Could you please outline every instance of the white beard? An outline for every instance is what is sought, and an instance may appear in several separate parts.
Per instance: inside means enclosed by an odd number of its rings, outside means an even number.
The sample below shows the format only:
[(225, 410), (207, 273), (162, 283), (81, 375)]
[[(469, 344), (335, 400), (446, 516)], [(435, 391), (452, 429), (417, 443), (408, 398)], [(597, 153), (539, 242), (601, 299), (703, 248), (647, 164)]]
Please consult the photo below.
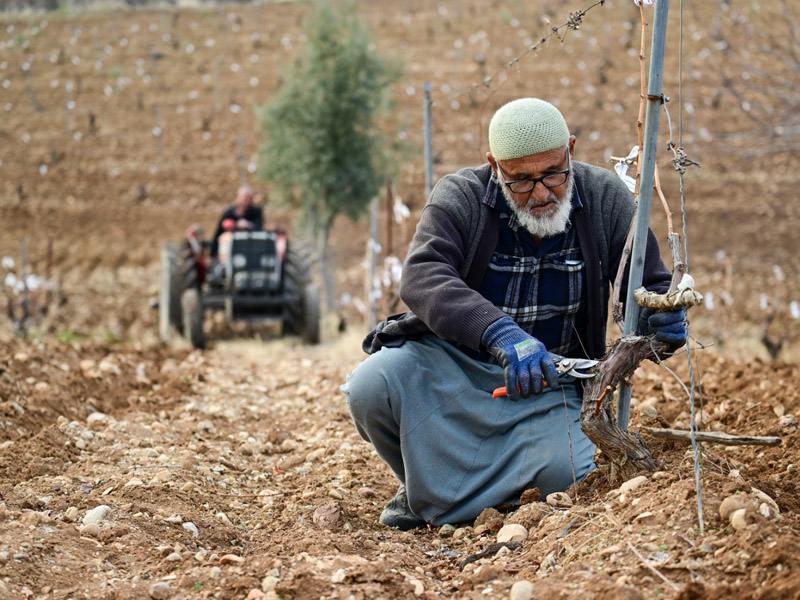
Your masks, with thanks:
[(555, 213), (543, 216), (537, 216), (516, 203), (507, 187), (501, 180), (498, 184), (507, 204), (515, 215), (521, 226), (536, 238), (544, 238), (554, 236), (564, 232), (572, 210), (572, 196), (574, 184), (574, 174), (570, 172), (565, 193), (560, 200), (551, 191), (547, 199), (548, 202), (554, 202), (558, 205)]

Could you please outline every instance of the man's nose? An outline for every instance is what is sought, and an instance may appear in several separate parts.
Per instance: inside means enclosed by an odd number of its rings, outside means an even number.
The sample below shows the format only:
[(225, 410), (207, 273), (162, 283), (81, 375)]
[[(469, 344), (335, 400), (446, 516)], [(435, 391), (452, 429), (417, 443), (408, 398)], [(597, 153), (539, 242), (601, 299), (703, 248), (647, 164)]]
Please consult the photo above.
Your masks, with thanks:
[(534, 187), (530, 193), (532, 198), (537, 202), (542, 202), (546, 201), (552, 191), (546, 187), (543, 183), (536, 181)]

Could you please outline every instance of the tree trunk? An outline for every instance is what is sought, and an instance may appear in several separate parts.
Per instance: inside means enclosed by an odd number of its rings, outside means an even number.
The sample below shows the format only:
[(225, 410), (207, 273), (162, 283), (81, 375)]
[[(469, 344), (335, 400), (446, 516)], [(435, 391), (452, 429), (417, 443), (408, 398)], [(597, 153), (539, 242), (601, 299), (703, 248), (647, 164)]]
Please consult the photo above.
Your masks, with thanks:
[(627, 336), (618, 340), (599, 364), (594, 378), (585, 380), (584, 396), (581, 412), (582, 430), (610, 461), (612, 467), (611, 476), (612, 480), (624, 481), (636, 475), (639, 471), (654, 471), (657, 465), (640, 433), (620, 429), (617, 424), (613, 399), (613, 391), (621, 381), (630, 377), (643, 359), (652, 356), (654, 351), (662, 356), (666, 351), (666, 347), (651, 336)]
[(333, 224), (333, 219), (329, 218), (320, 224), (317, 237), (317, 246), (320, 259), (318, 263), (320, 271), (320, 279), (324, 287), (325, 307), (325, 314), (335, 313), (336, 309), (336, 299), (334, 257), (334, 253), (329, 243), (330, 231)]

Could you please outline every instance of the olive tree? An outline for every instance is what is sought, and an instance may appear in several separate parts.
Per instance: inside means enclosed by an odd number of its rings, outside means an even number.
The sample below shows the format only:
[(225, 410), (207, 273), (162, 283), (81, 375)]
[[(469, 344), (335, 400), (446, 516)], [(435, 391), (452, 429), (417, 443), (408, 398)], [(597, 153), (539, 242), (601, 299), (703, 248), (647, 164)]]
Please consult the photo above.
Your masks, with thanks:
[(284, 82), (274, 97), (258, 110), (264, 140), (259, 150), (259, 177), (273, 183), (273, 194), (298, 210), (300, 219), (315, 235), (328, 312), (335, 309), (335, 294), (333, 258), (329, 242), (331, 229), (337, 216), (344, 215), (355, 220), (366, 212), (371, 200), (377, 196), (388, 173), (389, 158), (393, 151), (389, 137), (379, 128), (389, 109), (389, 87), (400, 75), (399, 67), (376, 52), (366, 25), (357, 16), (354, 1), (344, 0), (340, 2), (315, 1), (304, 24), (307, 42), (295, 67), (283, 73)]

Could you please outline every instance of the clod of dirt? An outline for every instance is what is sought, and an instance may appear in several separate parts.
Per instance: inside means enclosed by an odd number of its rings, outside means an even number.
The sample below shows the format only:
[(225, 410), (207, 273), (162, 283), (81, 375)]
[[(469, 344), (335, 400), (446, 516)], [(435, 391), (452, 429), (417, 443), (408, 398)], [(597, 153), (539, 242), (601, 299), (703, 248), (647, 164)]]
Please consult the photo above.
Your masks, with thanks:
[(541, 493), (538, 487), (533, 487), (535, 488), (528, 489), (523, 492), (520, 498), (520, 504), (525, 505), (540, 501), (541, 497)]
[(332, 502), (326, 502), (317, 507), (312, 518), (313, 523), (318, 526), (326, 529), (330, 529), (336, 526), (340, 518), (340, 510), (338, 502), (330, 501)]
[(540, 502), (524, 505), (507, 518), (507, 524), (518, 524), (523, 525), (526, 529), (530, 530), (537, 526), (544, 517), (550, 514), (553, 510), (547, 503)]
[(719, 508), (719, 513), (723, 522), (729, 522), (733, 513), (740, 510), (744, 510), (753, 513), (758, 512), (758, 504), (751, 495), (744, 493), (727, 496), (722, 502)]
[(502, 527), (504, 519), (501, 513), (497, 509), (491, 508), (486, 508), (477, 517), (473, 525), (475, 529), (482, 526), (484, 531), (497, 531)]

